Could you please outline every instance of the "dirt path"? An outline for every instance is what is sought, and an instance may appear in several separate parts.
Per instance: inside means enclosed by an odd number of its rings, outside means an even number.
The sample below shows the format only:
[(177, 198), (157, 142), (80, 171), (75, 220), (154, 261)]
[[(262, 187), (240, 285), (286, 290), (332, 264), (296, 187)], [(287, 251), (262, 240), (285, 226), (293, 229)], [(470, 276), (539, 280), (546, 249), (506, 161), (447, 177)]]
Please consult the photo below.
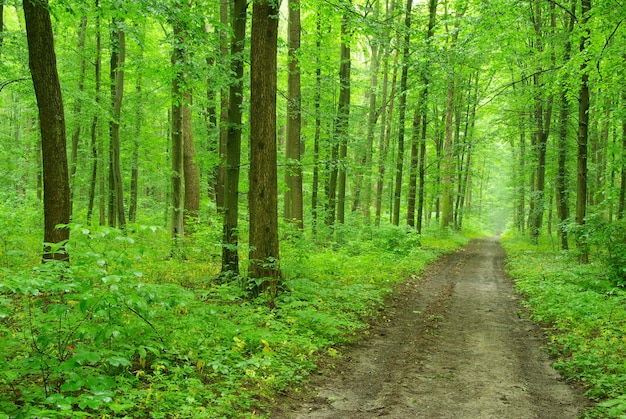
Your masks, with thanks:
[(421, 277), (407, 281), (400, 289), (381, 322), (372, 329), (369, 337), (351, 347), (337, 368), (323, 370), (320, 375), (313, 378), (309, 386), (311, 397), (288, 399), (272, 414), (272, 418), (370, 418), (383, 416), (393, 418), (517, 419), (530, 418), (577, 418), (585, 403), (579, 392), (564, 383), (541, 348), (545, 340), (541, 330), (520, 314), (519, 298), (512, 289), (512, 282), (503, 271), (504, 253), (496, 239), (475, 240), (462, 250), (442, 258)]

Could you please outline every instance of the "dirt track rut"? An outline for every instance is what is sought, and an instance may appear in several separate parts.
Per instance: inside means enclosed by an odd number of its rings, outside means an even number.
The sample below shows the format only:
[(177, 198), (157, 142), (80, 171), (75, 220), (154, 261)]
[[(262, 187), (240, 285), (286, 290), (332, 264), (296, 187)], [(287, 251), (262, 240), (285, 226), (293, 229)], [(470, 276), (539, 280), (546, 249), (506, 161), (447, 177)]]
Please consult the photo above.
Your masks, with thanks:
[(309, 384), (309, 397), (299, 398), (293, 396), (286, 398), (272, 414), (272, 418), (441, 418), (476, 419), (577, 418), (586, 403), (580, 392), (563, 381), (542, 349), (546, 339), (541, 329), (531, 323), (521, 312), (518, 295), (513, 291), (512, 282), (504, 272), (504, 253), (497, 239), (474, 240), (462, 250), (443, 257), (418, 278), (411, 279), (401, 286), (379, 323), (372, 328), (370, 335), (347, 350), (343, 359), (335, 369), (323, 369)]

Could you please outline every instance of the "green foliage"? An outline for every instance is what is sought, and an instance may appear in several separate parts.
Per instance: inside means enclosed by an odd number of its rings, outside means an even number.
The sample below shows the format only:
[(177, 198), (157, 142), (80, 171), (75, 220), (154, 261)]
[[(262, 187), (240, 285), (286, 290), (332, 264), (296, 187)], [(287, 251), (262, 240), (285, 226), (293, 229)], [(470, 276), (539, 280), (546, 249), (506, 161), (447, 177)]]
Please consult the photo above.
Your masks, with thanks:
[(581, 265), (576, 262), (576, 254), (554, 253), (542, 246), (532, 246), (520, 238), (508, 238), (503, 242), (509, 255), (508, 270), (515, 280), (518, 288), (527, 298), (526, 305), (531, 309), (534, 320), (550, 327), (551, 338), (549, 349), (556, 358), (555, 367), (564, 372), (567, 376), (581, 380), (587, 388), (587, 394), (592, 400), (601, 401), (594, 410), (588, 412), (589, 417), (602, 417), (623, 418), (626, 414), (626, 405), (624, 401), (626, 385), (626, 314), (624, 308), (626, 293), (603, 274), (606, 268), (603, 264)]
[(214, 283), (220, 261), (207, 251), (217, 234), (199, 226), (194, 237), (183, 241), (184, 258), (169, 257), (170, 236), (160, 227), (132, 225), (124, 232), (112, 228), (72, 225), (71, 266), (53, 261), (30, 269), (24, 266), (2, 271), (0, 278), (0, 339), (4, 342), (0, 360), (0, 411), (12, 416), (61, 418), (88, 417), (164, 418), (171, 417), (255, 417), (278, 391), (297, 389), (321, 357), (338, 356), (341, 345), (354, 339), (359, 331), (367, 330), (367, 320), (376, 314), (396, 282), (417, 273), (442, 250), (432, 246), (427, 250), (419, 248), (419, 238), (403, 229), (387, 227), (330, 247), (318, 247), (299, 234), (284, 240), (282, 266), (283, 280), (273, 309), (260, 298), (253, 302), (238, 282)]

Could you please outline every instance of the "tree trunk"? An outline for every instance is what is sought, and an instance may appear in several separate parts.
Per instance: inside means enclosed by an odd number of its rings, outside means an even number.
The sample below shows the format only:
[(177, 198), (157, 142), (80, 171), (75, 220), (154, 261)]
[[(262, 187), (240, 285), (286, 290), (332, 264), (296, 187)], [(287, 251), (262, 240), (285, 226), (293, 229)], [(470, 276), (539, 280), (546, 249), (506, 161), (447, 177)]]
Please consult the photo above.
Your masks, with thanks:
[(2, 54), (3, 41), (4, 29), (4, 0), (0, 0), (0, 58)]
[(335, 140), (339, 145), (337, 165), (337, 222), (343, 224), (345, 220), (346, 177), (347, 165), (347, 149), (348, 139), (350, 135), (349, 130), (349, 124), (351, 97), (351, 57), (349, 19), (348, 10), (343, 15), (341, 30), (342, 41), (341, 46), (341, 62), (339, 76), (340, 87), (338, 108), (336, 122), (336, 131)]
[(44, 203), (44, 243), (43, 260), (53, 259), (68, 261), (70, 256), (65, 250), (64, 244), (69, 238), (70, 202), (69, 174), (66, 150), (65, 118), (60, 84), (56, 64), (52, 26), (47, 1), (33, 2), (29, 0), (23, 0), (23, 6), (26, 26), (30, 69), (38, 107), (42, 146)]
[(227, 139), (225, 193), (224, 198), (224, 213), (222, 259), (221, 276), (239, 276), (238, 237), (239, 182), (240, 166), (242, 118), (243, 80), (244, 62), (243, 53), (244, 49), (247, 12), (247, 0), (234, 0), (232, 7), (231, 23), (233, 34), (231, 41), (231, 71), (235, 79), (229, 90), (228, 131)]
[[(567, 97), (567, 91), (565, 86), (562, 86), (560, 96), (560, 106), (558, 132), (557, 155), (558, 164), (556, 180), (556, 198), (557, 214), (559, 221), (559, 226), (558, 230), (561, 243), (562, 250), (569, 250), (567, 227), (565, 225), (570, 215), (568, 203), (569, 199), (569, 189), (567, 180), (568, 176), (567, 167), (567, 157), (568, 129), (570, 113), (570, 108)], [(571, 35), (575, 21), (575, 14), (576, 0), (572, 1), (572, 8), (567, 33)], [(571, 53), (571, 43), (568, 38), (565, 45), (564, 62), (569, 62)]]
[(286, 137), (286, 150), (287, 164), (286, 177), (287, 191), (285, 195), (285, 219), (294, 221), (298, 229), (303, 230), (303, 206), (301, 157), (301, 83), (299, 58), (301, 26), (300, 17), (300, 0), (289, 0), (288, 5), (289, 12), (288, 25), (288, 45), (289, 65)]
[[(442, 168), (441, 191), (441, 227), (446, 229), (452, 221), (453, 211), (452, 201), (453, 181), (453, 173), (454, 169), (453, 164), (454, 151), (453, 144), (453, 138), (454, 130), (453, 119), (455, 111), (455, 103), (456, 87), (454, 62), (449, 62), (450, 67), (448, 76), (445, 121), (445, 140), (443, 144), (443, 157)], [(454, 29), (451, 35), (450, 51), (454, 51), (458, 37), (459, 31), (459, 19), (464, 13), (457, 10)]]
[(430, 46), (434, 32), (434, 28), (436, 20), (438, 0), (429, 0), (429, 19), (428, 28), (426, 36), (427, 45), (429, 49), (427, 52), (429, 54), (426, 64), (423, 81), (424, 87), (422, 91), (419, 104), (421, 121), (421, 137), (419, 147), (418, 173), (419, 175), (418, 188), (416, 229), (418, 234), (422, 234), (423, 220), (423, 214), (425, 195), (425, 172), (426, 150), (427, 122), (427, 107), (430, 79)]
[(318, 10), (316, 18), (316, 50), (315, 89), (314, 101), (315, 115), (314, 147), (313, 154), (313, 168), (312, 191), (312, 231), (314, 235), (317, 233), (318, 215), (319, 178), (319, 164), (321, 125), (321, 64), (319, 56), (321, 49), (321, 24), (322, 14)]
[[(135, 131), (133, 141), (133, 145), (131, 169), (130, 199), (129, 208), (129, 214), (128, 218), (131, 223), (135, 223), (136, 221), (138, 198), (138, 192), (139, 160), (140, 139), (143, 120), (143, 104), (142, 77), (142, 73), (140, 70), (137, 75), (136, 86), (136, 92), (138, 103), (137, 113), (135, 121)], [(143, 57), (143, 48), (140, 54), (140, 57)]]
[[(219, 163), (217, 171), (216, 190), (216, 201), (217, 211), (223, 215), (225, 204), (226, 170), (226, 162), (228, 137), (229, 97), (229, 89), (223, 87), (220, 93), (220, 113), (219, 136), (219, 144), (218, 148), (219, 156)], [(220, 34), (220, 55), (224, 63), (227, 62), (229, 51), (229, 40), (227, 31), (223, 29)], [(220, 22), (225, 29), (228, 26), (229, 18), (229, 2), (220, 2)], [(207, 84), (207, 90), (212, 90), (211, 86)]]
[(398, 112), (399, 112), (397, 155), (393, 207), (393, 224), (397, 226), (399, 225), (400, 214), (401, 194), (403, 174), (404, 152), (404, 140), (406, 112), (408, 69), (409, 62), (410, 42), (411, 12), (413, 0), (407, 0), (405, 14), (405, 33), (403, 47), (401, 79), (400, 82), (400, 92)]
[[(620, 192), (619, 197), (618, 210), (617, 219), (622, 220), (625, 214), (626, 200), (626, 114), (622, 119), (622, 141), (621, 162), (622, 160), (621, 169)], [(623, 99), (622, 106), (626, 107), (626, 94), (621, 95)]]
[(184, 106), (183, 89), (184, 83), (182, 71), (184, 61), (183, 30), (178, 22), (174, 24), (174, 45), (172, 53), (171, 61), (175, 74), (172, 81), (172, 100), (171, 115), (172, 119), (171, 130), (171, 201), (172, 208), (171, 217), (171, 236), (174, 240), (174, 246), (176, 249), (178, 239), (184, 235), (184, 173), (183, 152), (184, 146), (183, 123), (183, 110)]
[[(82, 100), (79, 96), (76, 101), (73, 114), (77, 120), (75, 128), (72, 135), (71, 144), (70, 175), (70, 217), (73, 212), (74, 197), (76, 188), (75, 183), (75, 176), (77, 169), (78, 149), (81, 131), (81, 123), (80, 118), (82, 111)], [(85, 45), (85, 37), (87, 25), (87, 15), (83, 15), (81, 19), (81, 23), (78, 36), (79, 39), (77, 49), (81, 55), (80, 66), (80, 70), (78, 88), (79, 93), (83, 94), (86, 70), (86, 61), (84, 53)]]
[[(102, 172), (102, 164), (98, 164), (101, 154), (98, 153), (98, 127), (99, 113), (95, 112), (92, 119), (90, 136), (91, 138), (91, 148), (92, 162), (90, 183), (89, 192), (89, 199), (87, 217), (88, 224), (90, 223), (95, 205), (96, 192), (98, 176), (98, 166)], [(94, 66), (95, 68), (95, 100), (96, 108), (100, 105), (101, 70), (101, 32), (100, 27), (101, 21), (99, 13), (96, 13), (95, 31), (96, 33), (96, 54)], [(96, 11), (99, 7), (99, 0), (95, 0), (95, 5)], [(99, 223), (103, 224), (102, 218)]]
[(421, 120), (419, 107), (416, 107), (413, 117), (413, 126), (411, 144), (411, 149), (409, 175), (409, 188), (407, 200), (407, 217), (406, 221), (408, 226), (415, 228), (415, 216), (417, 188), (417, 183), (419, 159), (420, 128)]
[[(585, 58), (581, 66), (581, 82), (579, 94), (578, 137), (577, 168), (577, 181), (576, 222), (579, 226), (583, 227), (586, 221), (587, 193), (587, 159), (588, 137), (590, 97), (589, 89), (588, 58)], [(580, 43), (580, 52), (585, 55), (586, 45), (589, 39), (589, 30), (586, 26), (589, 19), (589, 13), (591, 9), (591, 0), (582, 0), (581, 17), (580, 21), (584, 31)], [(581, 252), (579, 257), (580, 263), (588, 263), (589, 253), (588, 245), (585, 239), (584, 233), (579, 235), (577, 242), (577, 246)]]
[(183, 153), (184, 195), (184, 208), (183, 231), (188, 235), (192, 229), (187, 228), (188, 224), (193, 224), (198, 217), (200, 206), (200, 177), (199, 168), (196, 159), (196, 153), (193, 134), (192, 117), (192, 91), (190, 89), (183, 94), (182, 124), (183, 146)]
[(389, 97), (389, 103), (386, 110), (382, 108), (381, 132), (380, 134), (379, 147), (378, 176), (376, 188), (376, 206), (375, 225), (379, 227), (382, 213), (383, 188), (385, 180), (386, 166), (388, 156), (391, 133), (393, 112), (396, 93), (397, 69), (397, 65), (399, 54), (397, 49), (396, 51), (394, 61), (390, 92), (387, 96), (388, 82), (388, 64), (386, 59), (383, 72), (383, 107), (387, 102), (387, 97)]
[(255, 291), (269, 291), (273, 303), (280, 274), (279, 259), (277, 189), (276, 107), (278, 10), (273, 1), (262, 0), (254, 3), (252, 17), (251, 52), (250, 76), (251, 80), (250, 106), (251, 124), (250, 146), (249, 199), (250, 227), (249, 277), (261, 280)]
[(124, 89), (124, 69), (126, 49), (125, 42), (125, 33), (121, 26), (123, 22), (114, 19), (112, 23), (111, 39), (112, 43), (111, 62), (111, 73), (110, 71), (111, 85), (112, 117), (109, 123), (110, 137), (110, 162), (109, 185), (110, 189), (109, 194), (109, 225), (113, 227), (117, 226), (122, 229), (126, 227), (126, 219), (124, 208), (123, 186), (120, 159), (120, 120)]
[[(372, 163), (375, 129), (379, 114), (377, 107), (377, 97), (380, 47), (378, 39), (370, 39), (371, 48), (370, 75), (369, 106), (368, 111), (368, 123), (367, 130), (366, 149), (364, 163), (364, 180), (363, 215), (365, 224), (369, 225), (371, 221), (372, 187)], [(379, 4), (377, 1), (376, 8)]]

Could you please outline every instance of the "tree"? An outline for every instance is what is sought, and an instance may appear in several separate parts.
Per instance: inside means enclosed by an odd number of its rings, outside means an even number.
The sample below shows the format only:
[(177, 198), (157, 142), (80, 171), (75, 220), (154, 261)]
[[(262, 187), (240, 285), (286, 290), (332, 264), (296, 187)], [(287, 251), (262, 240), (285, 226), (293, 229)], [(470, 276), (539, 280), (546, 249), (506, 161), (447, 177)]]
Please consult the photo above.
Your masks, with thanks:
[[(576, 223), (582, 227), (586, 223), (587, 201), (587, 153), (589, 130), (589, 117), (590, 99), (589, 84), (588, 63), (589, 59), (585, 57), (581, 65), (581, 75), (580, 88), (578, 98), (579, 103), (578, 112), (578, 139), (577, 162), (577, 185), (576, 190), (577, 194), (576, 205)], [(590, 35), (589, 30), (586, 26), (589, 20), (589, 15), (591, 8), (591, 0), (582, 0), (581, 17), (580, 22), (583, 27), (583, 33), (580, 40), (580, 52), (584, 54), (586, 50)], [(581, 250), (579, 261), (583, 263), (588, 263), (589, 252), (586, 241), (583, 234), (580, 234), (577, 241), (577, 245)]]
[(399, 105), (398, 110), (399, 114), (398, 137), (397, 150), (396, 171), (393, 206), (393, 225), (399, 225), (400, 214), (401, 194), (403, 173), (404, 153), (404, 144), (405, 126), (407, 93), (408, 66), (410, 47), (411, 13), (413, 0), (407, 0), (405, 12), (405, 31), (402, 56), (402, 68), (401, 75)]
[(124, 207), (123, 182), (121, 170), (120, 129), (120, 123), (121, 113), (124, 91), (124, 68), (126, 53), (126, 49), (125, 32), (123, 26), (125, 21), (114, 18), (111, 25), (111, 50), (110, 71), (112, 115), (109, 124), (110, 139), (109, 156), (109, 225), (113, 227), (125, 228), (126, 222)]
[(288, 24), (288, 41), (289, 67), (288, 84), (286, 150), (287, 163), (286, 182), (288, 190), (285, 194), (285, 219), (293, 220), (299, 229), (303, 229), (303, 206), (301, 156), (301, 123), (302, 119), (301, 104), (301, 86), (299, 57), (301, 24), (300, 13), (300, 0), (289, 0), (288, 7), (289, 11)]
[(271, 296), (275, 296), (280, 275), (279, 260), (277, 189), (276, 105), (277, 68), (278, 5), (272, 0), (261, 0), (254, 3), (252, 19), (250, 79), (251, 77), (250, 110), (251, 127), (250, 142), (249, 203), (250, 225), (249, 277), (259, 281), (255, 291), (269, 291)]
[(226, 171), (225, 176), (223, 238), (221, 276), (239, 276), (238, 238), (239, 184), (241, 152), (242, 112), (243, 95), (244, 50), (247, 9), (247, 0), (234, 0), (231, 15), (232, 38), (231, 43), (231, 71), (234, 78), (229, 91), (228, 128), (226, 150)]
[(183, 155), (184, 143), (183, 124), (184, 95), (185, 83), (183, 71), (185, 58), (184, 44), (185, 40), (185, 32), (179, 19), (174, 17), (173, 31), (174, 33), (174, 43), (172, 54), (171, 62), (174, 69), (174, 77), (172, 81), (172, 102), (171, 115), (172, 119), (171, 138), (171, 193), (172, 199), (171, 226), (171, 233), (172, 237), (175, 241), (184, 235), (184, 170)]
[(23, 0), (23, 6), (27, 35), (29, 63), (39, 114), (42, 150), (44, 201), (44, 259), (70, 260), (63, 243), (69, 239), (70, 201), (69, 173), (67, 160), (65, 119), (63, 103), (57, 67), (52, 27), (47, 0), (37, 1)]

